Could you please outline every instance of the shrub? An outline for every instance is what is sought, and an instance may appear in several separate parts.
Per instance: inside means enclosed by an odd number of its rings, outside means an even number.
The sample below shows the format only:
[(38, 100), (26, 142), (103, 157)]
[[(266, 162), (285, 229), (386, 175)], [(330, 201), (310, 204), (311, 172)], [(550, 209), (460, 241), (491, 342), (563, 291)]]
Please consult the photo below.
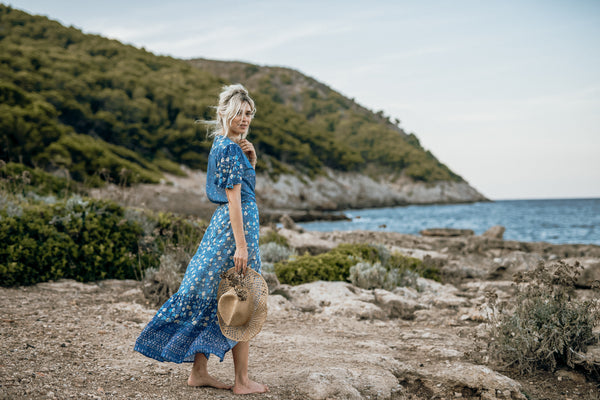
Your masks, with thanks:
[(261, 270), (262, 274), (271, 273), (275, 273), (274, 266), (272, 263), (268, 262), (262, 262), (261, 266)]
[(166, 253), (160, 256), (160, 264), (158, 268), (149, 268), (144, 271), (144, 276), (142, 290), (146, 298), (154, 305), (159, 306), (168, 300), (178, 290), (190, 258), (188, 254), (180, 250)]
[(187, 254), (193, 254), (204, 233), (204, 222), (192, 221), (166, 213), (151, 213), (125, 209), (113, 202), (83, 198), (75, 194), (65, 200), (50, 204), (0, 191), (0, 286), (28, 285), (50, 280), (69, 278), (84, 282), (110, 278), (123, 279), (140, 279), (145, 268), (158, 268), (160, 256), (166, 252), (183, 251)]
[(75, 191), (76, 187), (73, 181), (67, 179), (54, 176), (38, 168), (29, 168), (22, 164), (10, 162), (6, 163), (0, 160), (0, 188), (8, 193), (25, 195), (32, 192), (38, 195), (44, 195), (53, 194), (63, 197), (70, 194)]
[(388, 270), (378, 262), (374, 264), (366, 262), (359, 262), (350, 268), (349, 280), (354, 285), (366, 289), (383, 288), (388, 289), (387, 280)]
[(123, 279), (136, 277), (137, 253), (137, 243), (141, 230), (138, 226), (123, 219), (123, 209), (114, 203), (88, 199), (84, 200), (78, 196), (72, 196), (69, 200), (52, 205), (21, 202), (20, 206), (23, 212), (19, 215), (9, 215), (5, 209), (0, 210), (0, 242), (4, 244), (0, 249), (0, 281), (3, 286), (26, 285), (53, 279), (68, 278), (84, 281), (112, 278)]
[[(398, 253), (393, 253), (389, 259), (388, 268), (390, 271), (397, 270), (403, 277), (402, 279), (410, 279), (411, 271), (413, 276), (413, 280), (416, 280), (415, 274), (424, 278), (431, 279), (441, 283), (441, 275), (439, 270), (433, 263), (432, 259), (426, 257), (423, 261), (413, 257), (408, 257)], [(397, 286), (414, 286), (414, 284), (400, 284)]]
[(380, 260), (377, 247), (371, 245), (361, 244), (343, 244), (328, 252), (314, 256), (308, 255), (301, 256), (294, 260), (287, 262), (280, 262), (275, 264), (275, 271), (281, 283), (296, 285), (319, 280), (332, 281), (344, 281), (348, 280), (350, 268), (357, 263), (361, 261), (375, 262)]
[[(412, 269), (405, 269), (403, 270), (396, 268), (385, 267), (379, 262), (373, 264), (366, 262), (360, 262), (350, 268), (350, 272), (349, 281), (354, 285), (366, 289), (371, 289), (382, 288), (390, 291), (399, 286), (417, 287), (417, 279), (420, 275)], [(401, 255), (394, 255), (397, 257)]]
[(266, 244), (272, 242), (274, 242), (282, 246), (289, 247), (289, 244), (288, 239), (278, 233), (274, 230), (270, 229), (266, 234), (262, 235), (259, 239), (259, 244), (261, 245)]
[(296, 285), (319, 280), (332, 281), (348, 281), (360, 287), (367, 288), (385, 288), (390, 290), (397, 286), (416, 286), (416, 276), (422, 276), (440, 281), (439, 272), (435, 267), (424, 264), (421, 260), (398, 253), (392, 253), (382, 244), (343, 244), (328, 252), (314, 256), (306, 255), (287, 261), (276, 262), (274, 269), (281, 283)]
[(592, 365), (580, 355), (586, 350), (587, 346), (598, 342), (598, 336), (592, 331), (600, 322), (599, 304), (597, 299), (581, 301), (574, 298), (574, 286), (581, 269), (579, 262), (572, 265), (560, 261), (548, 267), (542, 262), (533, 270), (515, 276), (516, 290), (513, 304), (497, 303), (494, 295), (488, 295), (488, 303), (493, 311), (491, 321), (491, 341), (489, 345), (490, 353), (494, 360), (516, 369), (520, 374), (530, 373), (537, 369), (546, 369), (553, 370), (559, 367), (574, 367), (581, 364), (590, 370), (595, 369), (597, 375), (599, 365)]
[(269, 242), (264, 244), (260, 245), (260, 249), (261, 261), (270, 263), (274, 263), (283, 261), (288, 259), (293, 253), (289, 248), (276, 242)]

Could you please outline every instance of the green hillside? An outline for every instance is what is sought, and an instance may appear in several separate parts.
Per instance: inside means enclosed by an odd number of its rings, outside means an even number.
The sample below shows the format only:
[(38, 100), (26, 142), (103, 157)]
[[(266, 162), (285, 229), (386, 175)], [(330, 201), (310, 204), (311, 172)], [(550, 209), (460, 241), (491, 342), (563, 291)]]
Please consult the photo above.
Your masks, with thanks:
[(73, 179), (95, 186), (106, 180), (126, 182), (158, 182), (163, 172), (180, 173), (179, 164), (204, 169), (211, 142), (206, 139), (206, 127), (193, 123), (198, 119), (214, 119), (214, 103), (223, 84), (238, 81), (247, 85), (257, 103), (258, 112), (251, 128), (251, 137), (260, 155), (258, 169), (274, 176), (283, 172), (299, 172), (314, 176), (327, 167), (343, 171), (359, 171), (375, 175), (382, 173), (408, 176), (420, 181), (463, 180), (421, 147), (415, 135), (407, 135), (381, 114), (372, 113), (324, 85), (293, 70), (238, 63), (219, 63), (202, 60), (187, 61), (154, 55), (146, 51), (95, 35), (84, 34), (79, 30), (39, 16), (34, 16), (0, 4), (0, 132), (2, 143), (0, 159), (53, 170), (68, 170)]

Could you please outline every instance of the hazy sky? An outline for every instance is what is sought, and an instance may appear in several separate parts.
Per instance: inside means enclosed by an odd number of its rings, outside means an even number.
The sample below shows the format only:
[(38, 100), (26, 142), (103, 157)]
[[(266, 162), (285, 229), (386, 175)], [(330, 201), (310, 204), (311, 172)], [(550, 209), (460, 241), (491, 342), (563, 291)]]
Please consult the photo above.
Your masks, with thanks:
[(485, 195), (493, 199), (536, 198), (600, 197), (600, 0), (394, 1), (200, 1), (196, 0), (154, 1), (12, 0), (3, 3), (77, 27), (88, 33), (97, 33), (161, 54), (182, 58), (200, 57), (289, 67), (299, 70), (375, 111), (380, 110), (402, 121), (401, 126), (408, 132), (414, 132), (426, 148)]

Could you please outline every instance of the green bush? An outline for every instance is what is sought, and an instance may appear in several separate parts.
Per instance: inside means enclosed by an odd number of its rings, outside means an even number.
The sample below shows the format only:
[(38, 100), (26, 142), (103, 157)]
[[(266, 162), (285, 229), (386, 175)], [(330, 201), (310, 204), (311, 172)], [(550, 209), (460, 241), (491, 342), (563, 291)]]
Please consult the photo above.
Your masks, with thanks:
[(81, 281), (90, 281), (107, 278), (123, 279), (136, 277), (137, 255), (137, 244), (141, 229), (137, 226), (123, 219), (123, 209), (115, 204), (91, 199), (85, 200), (75, 195), (68, 200), (52, 205), (23, 203), (21, 215), (11, 215), (6, 209), (0, 210), (0, 242), (4, 244), (0, 249), (0, 281), (3, 286), (26, 285), (54, 279), (69, 278)]
[(547, 267), (542, 261), (535, 269), (515, 276), (516, 292), (510, 303), (497, 303), (495, 295), (489, 294), (488, 303), (492, 310), (491, 337), (489, 352), (494, 360), (514, 369), (522, 374), (530, 373), (537, 369), (555, 370), (558, 366), (573, 368), (579, 365), (583, 366), (597, 375), (600, 368), (599, 364), (593, 365), (581, 356), (588, 346), (598, 342), (598, 335), (592, 331), (600, 322), (600, 312), (598, 298), (590, 300), (576, 300), (574, 293), (575, 283), (582, 267), (577, 262), (573, 265), (560, 261)]
[(420, 259), (405, 256), (399, 253), (395, 253), (391, 255), (388, 266), (388, 270), (395, 270), (402, 274), (409, 272), (413, 272), (422, 277), (440, 282), (442, 281), (440, 272), (438, 268), (430, 262), (428, 261), (427, 256), (422, 262)]
[(259, 249), (260, 251), (261, 261), (271, 263), (280, 262), (288, 259), (293, 253), (291, 249), (285, 246), (272, 241), (261, 245)]
[(391, 268), (388, 264), (387, 267), (378, 262), (372, 264), (368, 262), (359, 262), (350, 268), (349, 281), (356, 286), (365, 289), (371, 289), (382, 288), (390, 291), (400, 286), (407, 287), (413, 287), (418, 289), (417, 279), (420, 275), (413, 269), (405, 269)]
[(427, 266), (420, 260), (397, 253), (391, 254), (384, 245), (356, 244), (343, 244), (328, 252), (314, 256), (306, 255), (287, 261), (278, 262), (274, 265), (275, 271), (281, 283), (295, 285), (321, 280), (328, 281), (348, 281), (360, 287), (369, 288), (376, 287), (390, 289), (400, 285), (407, 285), (410, 277), (427, 275), (428, 278), (439, 280), (439, 272), (436, 268)]
[(367, 289), (382, 288), (389, 290), (396, 286), (390, 285), (391, 281), (388, 270), (378, 262), (373, 264), (366, 262), (359, 262), (351, 267), (349, 271), (349, 281), (354, 285), (361, 288)]
[(355, 264), (361, 261), (366, 261), (375, 262), (379, 260), (378, 248), (372, 245), (356, 244), (343, 244), (328, 252), (314, 256), (308, 255), (301, 256), (294, 260), (287, 262), (280, 262), (275, 264), (275, 271), (281, 283), (290, 284), (295, 285), (319, 280), (332, 281), (344, 281), (348, 279), (350, 268)]
[(262, 245), (273, 242), (281, 246), (283, 246), (289, 248), (289, 244), (287, 238), (286, 238), (278, 233), (274, 230), (270, 229), (266, 234), (260, 236), (259, 240), (259, 244)]
[(40, 169), (28, 167), (22, 164), (10, 162), (6, 163), (0, 160), (0, 188), (5, 192), (24, 195), (28, 192), (33, 192), (39, 195), (58, 195), (60, 198), (78, 189), (73, 181), (67, 179), (54, 176)]
[(206, 228), (203, 222), (191, 221), (165, 213), (152, 213), (125, 209), (113, 202), (83, 198), (77, 195), (53, 204), (3, 193), (0, 199), (0, 286), (28, 285), (50, 280), (68, 278), (83, 282), (109, 278), (124, 279), (141, 279), (143, 269), (158, 267), (161, 255), (174, 249), (181, 248), (193, 254)]
[(143, 276), (143, 285), (142, 290), (146, 298), (154, 305), (159, 306), (167, 301), (178, 290), (190, 259), (191, 255), (183, 251), (170, 251), (160, 256), (158, 268), (152, 267), (145, 270)]

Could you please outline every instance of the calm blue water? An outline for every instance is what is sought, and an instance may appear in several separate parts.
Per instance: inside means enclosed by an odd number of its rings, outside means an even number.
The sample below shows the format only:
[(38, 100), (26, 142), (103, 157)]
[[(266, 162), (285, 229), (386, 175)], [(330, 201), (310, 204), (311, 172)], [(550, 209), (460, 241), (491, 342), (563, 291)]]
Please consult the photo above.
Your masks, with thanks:
[(392, 231), (411, 234), (418, 234), (420, 230), (437, 227), (471, 229), (478, 235), (495, 225), (503, 225), (506, 229), (503, 239), (523, 241), (541, 241), (553, 243), (580, 243), (600, 245), (600, 199), (552, 199), (550, 200), (505, 200), (486, 203), (447, 205), (411, 206), (389, 208), (349, 210), (344, 213), (353, 221), (315, 222), (298, 224), (308, 230), (326, 231), (341, 230), (363, 230)]

